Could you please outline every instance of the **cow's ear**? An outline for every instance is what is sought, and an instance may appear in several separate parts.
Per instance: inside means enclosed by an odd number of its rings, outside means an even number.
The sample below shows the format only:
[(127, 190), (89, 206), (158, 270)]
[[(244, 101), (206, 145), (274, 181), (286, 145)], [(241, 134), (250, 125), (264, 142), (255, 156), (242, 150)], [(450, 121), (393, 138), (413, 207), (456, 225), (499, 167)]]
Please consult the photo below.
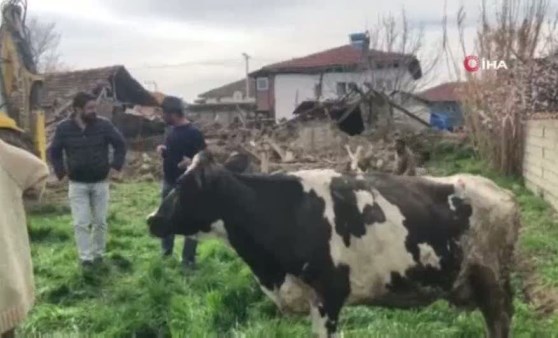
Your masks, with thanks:
[(203, 167), (208, 167), (213, 165), (214, 163), (215, 165), (215, 160), (213, 154), (210, 152), (206, 150), (204, 150), (195, 155), (199, 157), (199, 165)]
[(214, 159), (213, 155), (209, 151), (205, 150), (198, 153), (194, 158), (191, 169), (191, 173), (194, 177), (196, 185), (200, 188), (204, 188), (211, 178), (214, 171), (216, 167), (217, 163)]

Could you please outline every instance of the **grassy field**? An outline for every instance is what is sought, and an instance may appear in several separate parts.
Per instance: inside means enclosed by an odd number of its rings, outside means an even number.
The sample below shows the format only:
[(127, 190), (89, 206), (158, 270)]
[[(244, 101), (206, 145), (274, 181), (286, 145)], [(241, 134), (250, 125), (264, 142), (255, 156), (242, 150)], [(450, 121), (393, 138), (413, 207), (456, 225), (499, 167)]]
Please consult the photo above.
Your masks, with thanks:
[[(110, 239), (108, 245), (108, 258), (103, 266), (91, 273), (83, 273), (78, 266), (70, 217), (67, 208), (47, 207), (33, 213), (29, 220), (32, 238), (37, 290), (37, 305), (20, 330), (24, 338), (39, 334), (98, 337), (310, 337), (310, 323), (307, 318), (283, 317), (276, 312), (274, 305), (263, 296), (248, 269), (233, 252), (214, 241), (204, 242), (199, 249), (199, 269), (194, 273), (182, 274), (178, 260), (162, 260), (159, 256), (159, 242), (148, 235), (143, 218), (158, 205), (158, 187), (154, 184), (127, 184), (118, 185), (113, 191), (110, 218)], [(483, 321), (479, 312), (466, 313), (453, 310), (443, 301), (419, 311), (403, 311), (375, 308), (356, 307), (346, 308), (342, 314), (341, 326), (347, 337), (479, 337), (483, 335)], [(546, 205), (526, 191), (516, 180), (497, 180), (515, 191), (521, 202), (525, 224), (520, 247), (536, 258), (535, 263), (543, 281), (550, 286), (558, 285), (558, 227)], [(514, 337), (547, 337), (558, 336), (558, 316), (539, 316), (518, 291), (515, 298), (516, 313), (513, 326)], [(438, 158), (435, 167), (438, 172), (470, 171), (487, 173), (467, 155), (456, 152), (450, 157)], [(523, 280), (517, 276), (513, 281), (517, 289), (521, 288)], [(182, 248), (182, 240), (177, 238), (177, 250)]]

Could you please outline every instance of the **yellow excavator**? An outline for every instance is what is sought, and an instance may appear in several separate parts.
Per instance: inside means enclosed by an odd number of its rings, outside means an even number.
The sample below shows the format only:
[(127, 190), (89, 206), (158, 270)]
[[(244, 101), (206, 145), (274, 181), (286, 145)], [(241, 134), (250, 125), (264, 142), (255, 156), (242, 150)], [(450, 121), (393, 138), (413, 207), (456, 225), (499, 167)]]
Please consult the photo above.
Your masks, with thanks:
[(40, 98), (43, 81), (43, 77), (37, 74), (37, 67), (33, 55), (28, 31), (25, 25), (27, 6), (27, 0), (8, 0), (1, 3), (2, 21), (0, 27), (0, 138), (6, 142), (27, 149), (44, 160), (46, 159), (46, 146), (45, 115), (40, 106)]

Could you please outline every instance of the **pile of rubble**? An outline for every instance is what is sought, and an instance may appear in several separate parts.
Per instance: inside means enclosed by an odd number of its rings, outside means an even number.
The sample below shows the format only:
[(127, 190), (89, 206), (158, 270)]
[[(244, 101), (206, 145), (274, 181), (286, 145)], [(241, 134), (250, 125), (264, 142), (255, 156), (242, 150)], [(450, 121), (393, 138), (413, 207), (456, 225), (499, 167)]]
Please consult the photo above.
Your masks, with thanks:
[(163, 171), (161, 158), (155, 151), (147, 152), (130, 151), (127, 155), (127, 164), (124, 170), (124, 179), (130, 179), (149, 182), (160, 181), (162, 178)]
[[(393, 172), (396, 166), (394, 143), (396, 137), (404, 139), (413, 153), (419, 166), (427, 159), (434, 140), (440, 137), (440, 133), (431, 132), (427, 123), (414, 116), (420, 122), (414, 131), (406, 130), (394, 122), (394, 104), (384, 95), (371, 89), (364, 92), (355, 89), (347, 96), (335, 101), (327, 101), (304, 102), (293, 112), (294, 118), (278, 124), (257, 114), (239, 114), (232, 123), (225, 126), (217, 122), (204, 123), (200, 121), (194, 123), (204, 134), (208, 148), (220, 163), (225, 163), (232, 153), (241, 153), (246, 155), (257, 170), (265, 173), (320, 168), (330, 168), (341, 171), (370, 171)], [(129, 151), (123, 179), (129, 180), (156, 181), (161, 180), (162, 170), (162, 160), (155, 150), (158, 144), (163, 142), (164, 137), (160, 124), (149, 124), (153, 130), (144, 130), (143, 122), (158, 114), (148, 112), (127, 110), (122, 114), (117, 114), (112, 117), (141, 118), (141, 123), (132, 129), (127, 119), (122, 120), (127, 128), (140, 131), (126, 134), (129, 146)], [(50, 136), (56, 123), (50, 123), (48, 127)], [(405, 115), (414, 115), (399, 107)]]
[(230, 127), (226, 128), (216, 124), (200, 126), (206, 137), (209, 149), (222, 164), (232, 152), (240, 152), (248, 155), (261, 172), (291, 171), (295, 170), (321, 168), (330, 168), (342, 171), (355, 170), (355, 163), (361, 171), (372, 171), (393, 172), (395, 165), (394, 138), (399, 137), (404, 138), (413, 152), (420, 166), (428, 158), (428, 154), (435, 140), (440, 138), (440, 133), (424, 130), (419, 132), (400, 135), (395, 132), (384, 134), (380, 137), (374, 134), (350, 136), (342, 131), (331, 121), (323, 120), (309, 120), (269, 127), (260, 128)]

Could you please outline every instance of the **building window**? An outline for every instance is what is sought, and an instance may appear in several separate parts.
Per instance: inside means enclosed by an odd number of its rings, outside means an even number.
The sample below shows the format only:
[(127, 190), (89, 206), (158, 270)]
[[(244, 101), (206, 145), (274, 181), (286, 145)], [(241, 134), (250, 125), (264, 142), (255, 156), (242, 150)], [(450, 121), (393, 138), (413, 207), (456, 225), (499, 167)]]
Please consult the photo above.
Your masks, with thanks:
[(340, 96), (344, 96), (347, 94), (348, 90), (348, 84), (345, 82), (338, 82), (336, 86), (337, 95)]
[(256, 85), (257, 90), (260, 91), (267, 91), (269, 88), (269, 83), (268, 78), (257, 78)]

